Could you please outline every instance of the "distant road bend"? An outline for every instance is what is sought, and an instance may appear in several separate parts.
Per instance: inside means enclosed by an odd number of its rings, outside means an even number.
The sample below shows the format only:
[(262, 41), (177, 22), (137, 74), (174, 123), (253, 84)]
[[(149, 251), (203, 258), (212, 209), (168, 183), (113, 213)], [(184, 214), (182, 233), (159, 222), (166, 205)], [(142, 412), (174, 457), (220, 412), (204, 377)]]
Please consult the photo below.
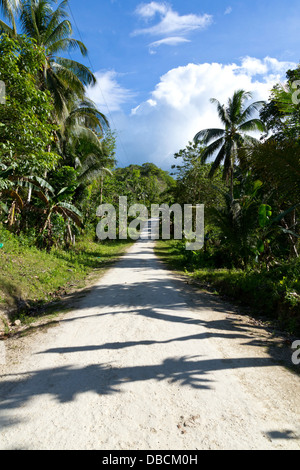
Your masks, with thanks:
[(80, 299), (73, 310), (61, 316), (58, 326), (24, 339), (26, 352), (16, 361), (7, 361), (6, 365), (0, 366), (0, 449), (57, 450), (136, 450), (257, 449), (300, 449), (300, 378), (283, 366), (270, 351), (270, 334), (247, 316), (237, 313), (228, 305), (214, 296), (187, 285), (180, 277), (167, 270), (154, 254), (154, 242), (144, 236)]

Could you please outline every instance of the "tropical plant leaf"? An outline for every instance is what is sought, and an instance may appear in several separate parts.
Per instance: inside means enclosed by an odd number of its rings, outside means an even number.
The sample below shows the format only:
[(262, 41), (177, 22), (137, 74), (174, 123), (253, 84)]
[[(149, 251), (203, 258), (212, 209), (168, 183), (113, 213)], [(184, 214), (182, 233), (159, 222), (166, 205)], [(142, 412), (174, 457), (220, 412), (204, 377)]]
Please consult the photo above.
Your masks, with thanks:
[(294, 211), (296, 208), (300, 206), (300, 203), (298, 203), (293, 206), (282, 212), (275, 217), (271, 220), (271, 223), (275, 223), (280, 221), (290, 213)]
[(23, 209), (24, 205), (23, 199), (21, 197), (15, 190), (11, 189), (6, 189), (2, 190), (2, 193), (13, 199), (16, 203), (20, 209)]
[(81, 219), (82, 215), (78, 209), (74, 206), (72, 204), (60, 202), (60, 203), (54, 206), (52, 210), (55, 212), (62, 214), (65, 218), (69, 218), (70, 219), (78, 226), (82, 228), (83, 227), (83, 223)]

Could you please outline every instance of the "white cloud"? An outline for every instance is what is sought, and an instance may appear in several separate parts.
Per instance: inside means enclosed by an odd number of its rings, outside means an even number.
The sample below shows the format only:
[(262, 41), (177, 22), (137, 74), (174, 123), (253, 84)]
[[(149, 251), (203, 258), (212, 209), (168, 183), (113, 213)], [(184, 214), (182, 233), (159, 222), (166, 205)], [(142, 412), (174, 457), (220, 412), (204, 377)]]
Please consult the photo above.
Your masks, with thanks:
[(156, 48), (160, 47), (162, 45), (167, 45), (174, 46), (183, 43), (191, 42), (188, 39), (180, 37), (169, 37), (151, 43), (149, 46), (149, 50), (151, 54), (155, 54), (156, 52)]
[(174, 154), (187, 145), (199, 130), (211, 127), (219, 127), (220, 123), (215, 106), (210, 102), (210, 98), (217, 98), (223, 105), (236, 89), (242, 89), (252, 91), (254, 100), (268, 100), (270, 91), (274, 84), (284, 80), (286, 69), (295, 68), (297, 64), (282, 62), (268, 57), (262, 60), (246, 57), (239, 64), (235, 63), (225, 65), (219, 63), (189, 64), (185, 66), (175, 68), (163, 75), (147, 100), (135, 107), (129, 116), (121, 112), (114, 114), (114, 120), (123, 145), (118, 150), (123, 164), (125, 164), (122, 154), (124, 147), (128, 156), (126, 163), (142, 163), (150, 161), (165, 169), (169, 169), (174, 162)]
[(228, 15), (232, 13), (233, 10), (231, 6), (228, 6), (225, 11), (224, 14), (224, 15)]
[(87, 95), (99, 108), (104, 114), (112, 112), (120, 111), (122, 105), (131, 100), (135, 94), (130, 91), (124, 88), (118, 83), (118, 75), (115, 71), (111, 70), (112, 71), (99, 71), (95, 73), (97, 81), (96, 85), (87, 87)]
[(144, 18), (152, 18), (157, 13), (166, 14), (169, 8), (167, 4), (166, 3), (162, 3), (154, 2), (154, 1), (147, 4), (140, 4), (136, 9), (136, 13), (140, 16)]
[(260, 75), (273, 74), (277, 75), (278, 74), (284, 74), (290, 68), (294, 67), (295, 65), (293, 62), (281, 61), (276, 60), (278, 59), (267, 57), (262, 60), (248, 56), (242, 59), (241, 71), (251, 76)]
[[(167, 3), (151, 2), (147, 4), (142, 4), (137, 7), (136, 13), (140, 18), (148, 23), (159, 15), (159, 22), (153, 25), (133, 31), (132, 36), (142, 35), (141, 34), (166, 37), (166, 39), (162, 38), (161, 41), (156, 41), (154, 47), (157, 47), (162, 44), (172, 45), (172, 46), (176, 45), (180, 42), (188, 42), (182, 38), (178, 42), (178, 36), (184, 36), (191, 31), (203, 29), (210, 25), (212, 21), (212, 16), (208, 14), (199, 15), (195, 14), (179, 15), (179, 13), (173, 10), (171, 6)], [(177, 35), (177, 41), (173, 40), (175, 39), (174, 35)]]

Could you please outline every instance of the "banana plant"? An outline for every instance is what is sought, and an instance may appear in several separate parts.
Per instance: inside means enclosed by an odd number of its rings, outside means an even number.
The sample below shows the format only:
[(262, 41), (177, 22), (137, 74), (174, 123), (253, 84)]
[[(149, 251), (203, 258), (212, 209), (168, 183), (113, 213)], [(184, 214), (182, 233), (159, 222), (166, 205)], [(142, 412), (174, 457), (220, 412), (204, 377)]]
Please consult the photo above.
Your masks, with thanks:
[[(283, 233), (287, 235), (291, 244), (294, 253), (296, 257), (300, 257), (299, 256), (297, 248), (294, 238), (300, 238), (300, 236), (291, 229), (295, 227), (289, 227), (285, 222), (285, 217), (296, 210), (300, 203), (294, 205), (286, 210), (273, 217), (272, 206), (265, 204), (261, 204), (258, 212), (259, 226), (263, 229), (262, 236), (258, 241), (257, 246), (257, 255), (262, 254), (268, 250), (270, 243), (270, 239), (271, 235), (274, 230), (279, 229)], [(279, 225), (279, 223), (283, 223), (283, 225)]]
[(39, 195), (43, 190), (52, 191), (53, 193), (53, 189), (46, 180), (35, 175), (31, 175), (21, 176), (15, 173), (15, 168), (12, 166), (8, 167), (2, 164), (2, 169), (0, 172), (0, 195), (5, 198), (12, 199), (13, 201), (9, 210), (8, 206), (1, 200), (1, 207), (4, 212), (8, 213), (8, 223), (9, 227), (14, 226), (16, 209), (23, 210), (26, 203), (19, 191), (22, 187), (28, 189), (27, 203), (30, 203), (31, 195), (33, 190)]
[(69, 222), (71, 221), (75, 223), (79, 228), (83, 228), (82, 215), (78, 209), (70, 203), (64, 201), (69, 196), (71, 192), (75, 188), (67, 187), (63, 187), (57, 194), (50, 197), (43, 195), (43, 200), (47, 207), (45, 220), (41, 229), (41, 234), (43, 234), (47, 228), (50, 229), (51, 227), (51, 217), (55, 214), (60, 214), (64, 219), (67, 223), (67, 227), (70, 238), (72, 239)]
[[(71, 233), (69, 223), (71, 219), (77, 226), (82, 227), (81, 214), (75, 206), (65, 201), (73, 193), (74, 187), (63, 187), (56, 195), (52, 186), (44, 179), (35, 175), (21, 176), (14, 174), (14, 167), (5, 167), (0, 173), (0, 180), (6, 182), (4, 189), (0, 189), (1, 194), (13, 200), (11, 207), (8, 211), (8, 223), (11, 227), (15, 221), (15, 214), (17, 209), (22, 210), (26, 204), (22, 196), (19, 192), (21, 188), (28, 188), (28, 195), (32, 190), (38, 198), (46, 205), (46, 217), (41, 230), (43, 234), (47, 227), (51, 227), (51, 218), (54, 213), (61, 214), (67, 223), (67, 227), (70, 237)], [(27, 195), (27, 203), (30, 202)]]

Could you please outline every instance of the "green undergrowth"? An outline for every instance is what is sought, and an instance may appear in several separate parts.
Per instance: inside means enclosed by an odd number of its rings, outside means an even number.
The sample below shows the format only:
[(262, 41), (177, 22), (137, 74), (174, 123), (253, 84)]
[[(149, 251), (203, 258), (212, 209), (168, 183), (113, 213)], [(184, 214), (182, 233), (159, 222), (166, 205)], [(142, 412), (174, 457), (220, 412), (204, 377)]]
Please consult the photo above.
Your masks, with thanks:
[(49, 252), (41, 250), (31, 245), (28, 239), (16, 236), (5, 230), (0, 230), (0, 256), (0, 310), (8, 309), (13, 312), (14, 318), (24, 317), (24, 312), (34, 311), (38, 307), (57, 298), (71, 291), (84, 287), (86, 279), (93, 273), (99, 275), (117, 259), (129, 247), (129, 242), (116, 240), (103, 242), (96, 242), (87, 236), (78, 240), (76, 246), (67, 250), (59, 249), (53, 249)]
[(278, 327), (293, 335), (300, 336), (300, 261), (296, 260), (279, 263), (268, 270), (262, 266), (245, 270), (233, 269), (215, 269), (199, 265), (193, 261), (191, 256), (182, 251), (182, 244), (170, 239), (170, 241), (157, 241), (156, 252), (172, 269), (182, 272), (199, 283), (219, 294), (236, 301), (243, 305), (251, 307), (253, 314), (262, 315), (277, 323)]

